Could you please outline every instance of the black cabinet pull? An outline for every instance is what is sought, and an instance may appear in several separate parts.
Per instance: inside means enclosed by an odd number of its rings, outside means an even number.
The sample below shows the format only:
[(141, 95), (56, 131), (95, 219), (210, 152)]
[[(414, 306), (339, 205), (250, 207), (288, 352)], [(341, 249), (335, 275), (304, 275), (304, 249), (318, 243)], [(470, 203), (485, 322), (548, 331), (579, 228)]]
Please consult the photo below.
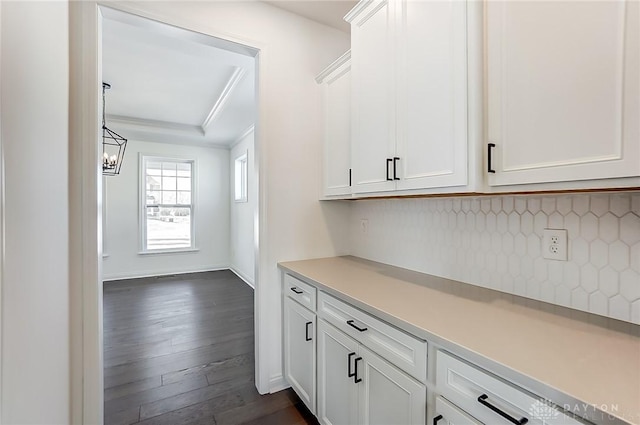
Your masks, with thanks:
[(527, 417), (523, 417), (519, 420), (511, 416), (507, 413), (498, 408), (499, 407), (494, 406), (487, 401), (489, 395), (485, 394), (481, 394), (476, 400), (483, 405), (501, 416), (516, 425), (525, 425), (528, 421)]
[(357, 355), (356, 354), (355, 352), (351, 352), (348, 356), (348, 377), (353, 377), (355, 376), (355, 372), (352, 372), (351, 365), (353, 356)]
[(441, 415), (439, 415), (433, 418), (433, 425), (437, 425), (438, 422), (442, 419), (443, 419), (443, 416)]
[(290, 290), (297, 294), (303, 294), (303, 291), (299, 289), (296, 287), (291, 287)]
[(305, 341), (311, 341), (312, 339), (313, 338), (309, 336), (309, 325), (313, 324), (311, 323), (313, 322), (306, 322), (305, 327)]
[(352, 184), (352, 169), (349, 169), (349, 185), (351, 188)]
[(394, 157), (393, 160), (393, 180), (399, 180), (401, 179), (397, 177), (397, 161), (401, 159), (398, 157)]
[(386, 161), (386, 179), (387, 181), (391, 181), (393, 180), (389, 175), (389, 166), (392, 161), (394, 161), (390, 158), (387, 158)]
[(488, 156), (488, 173), (495, 173), (495, 171), (492, 167), (492, 157), (493, 147), (494, 149), (496, 145), (493, 143), (489, 143), (488, 146), (488, 152), (487, 150)]
[(368, 328), (361, 328), (356, 325), (355, 326), (354, 320), (348, 320), (346, 323), (350, 326), (361, 332), (368, 330)]
[(354, 376), (354, 383), (358, 384), (356, 383), (362, 382), (362, 379), (358, 378), (358, 361), (362, 361), (363, 360), (362, 357), (357, 357), (354, 362), (354, 369), (355, 367)]

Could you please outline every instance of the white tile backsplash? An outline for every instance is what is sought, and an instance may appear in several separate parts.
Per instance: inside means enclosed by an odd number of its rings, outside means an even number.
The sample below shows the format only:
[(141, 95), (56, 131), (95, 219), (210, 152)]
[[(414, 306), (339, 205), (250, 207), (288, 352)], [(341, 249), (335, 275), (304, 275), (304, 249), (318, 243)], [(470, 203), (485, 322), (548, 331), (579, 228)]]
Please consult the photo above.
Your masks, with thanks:
[[(606, 194), (544, 195), (372, 200), (357, 201), (351, 204), (350, 237), (352, 255), (548, 302), (640, 324), (640, 191)], [(565, 262), (543, 259), (541, 254), (542, 234), (544, 228), (562, 228), (568, 231), (569, 260)], [(368, 219), (367, 233), (361, 230), (360, 219)]]

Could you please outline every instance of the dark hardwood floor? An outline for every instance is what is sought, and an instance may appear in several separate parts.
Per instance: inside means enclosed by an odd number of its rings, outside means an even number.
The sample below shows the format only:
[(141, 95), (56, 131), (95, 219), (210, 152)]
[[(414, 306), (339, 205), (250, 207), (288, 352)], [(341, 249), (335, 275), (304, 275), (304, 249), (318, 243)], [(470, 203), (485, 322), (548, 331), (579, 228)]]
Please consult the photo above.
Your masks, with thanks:
[(318, 424), (291, 389), (261, 397), (256, 390), (254, 380), (254, 340), (253, 291), (229, 270), (154, 278), (134, 279), (104, 284), (104, 337), (105, 425), (153, 424), (162, 425), (211, 424), (259, 424), (269, 425)]

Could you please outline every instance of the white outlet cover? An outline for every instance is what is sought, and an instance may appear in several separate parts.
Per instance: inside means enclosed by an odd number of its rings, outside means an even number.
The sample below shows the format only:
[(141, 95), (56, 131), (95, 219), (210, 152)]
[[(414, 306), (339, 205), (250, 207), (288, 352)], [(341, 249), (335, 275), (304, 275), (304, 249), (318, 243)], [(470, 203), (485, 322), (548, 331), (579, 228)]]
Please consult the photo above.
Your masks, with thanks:
[(543, 258), (548, 259), (562, 261), (567, 261), (568, 257), (567, 240), (568, 238), (566, 229), (544, 229), (543, 234), (542, 248)]

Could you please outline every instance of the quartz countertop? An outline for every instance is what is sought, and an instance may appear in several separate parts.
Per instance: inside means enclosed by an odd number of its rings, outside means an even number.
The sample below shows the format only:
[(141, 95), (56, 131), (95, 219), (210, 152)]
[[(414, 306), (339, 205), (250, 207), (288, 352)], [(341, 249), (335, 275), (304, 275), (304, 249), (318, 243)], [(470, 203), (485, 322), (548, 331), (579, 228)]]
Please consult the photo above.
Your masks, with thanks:
[(314, 283), (319, 289), (342, 298), (354, 305), (418, 336), (436, 343), (510, 380), (579, 414), (588, 406), (591, 411), (589, 419), (597, 423), (625, 423), (640, 425), (640, 326), (430, 275), (348, 256), (279, 263), (282, 269)]

